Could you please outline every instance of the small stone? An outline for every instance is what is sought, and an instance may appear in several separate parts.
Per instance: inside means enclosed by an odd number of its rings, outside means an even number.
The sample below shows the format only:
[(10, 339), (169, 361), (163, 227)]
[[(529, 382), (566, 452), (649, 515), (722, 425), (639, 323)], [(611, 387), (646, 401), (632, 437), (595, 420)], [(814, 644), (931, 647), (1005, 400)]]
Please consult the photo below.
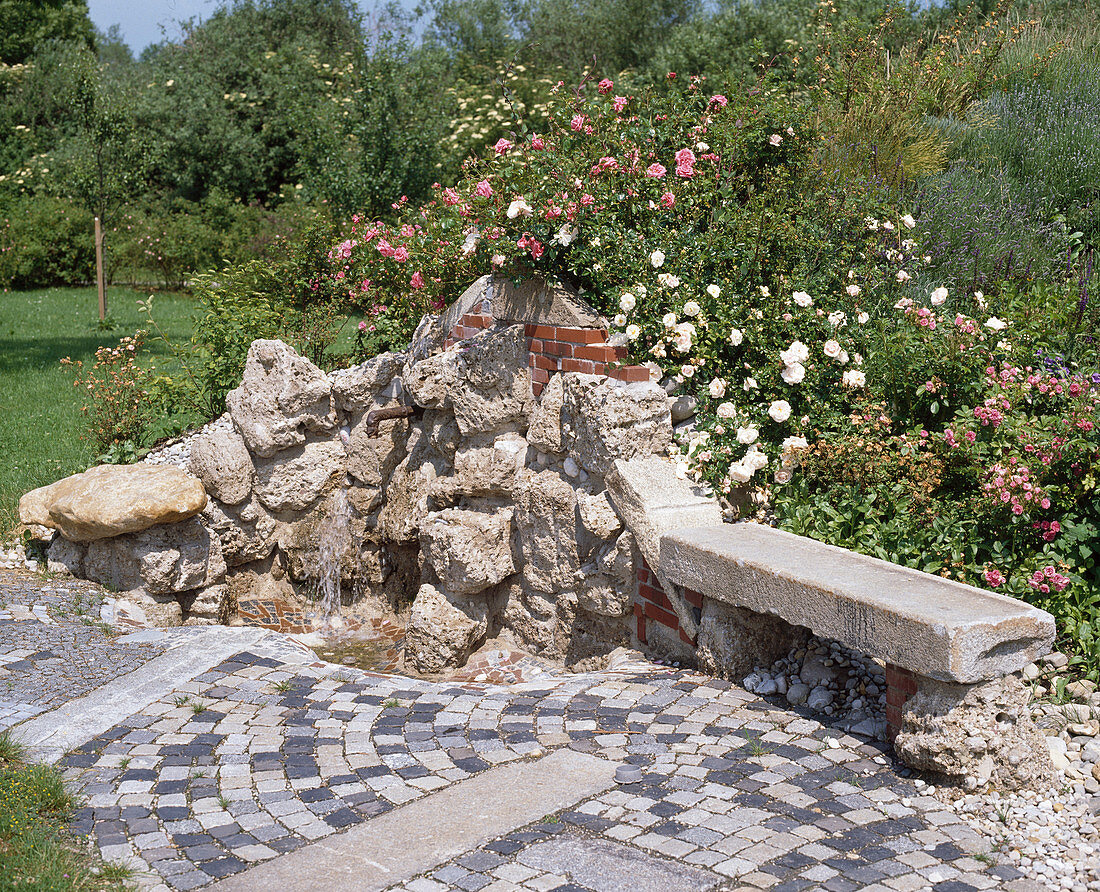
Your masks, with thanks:
[(1055, 651), (1048, 654), (1042, 658), (1042, 662), (1047, 666), (1056, 669), (1064, 669), (1068, 664), (1068, 657), (1062, 653)]
[(563, 470), (566, 475), (571, 478), (574, 478), (578, 476), (580, 470), (577, 464), (572, 457), (567, 457), (563, 463)]
[(1067, 684), (1065, 690), (1067, 695), (1075, 699), (1084, 700), (1088, 700), (1089, 696), (1097, 690), (1096, 683), (1088, 679), (1078, 679)]
[(1065, 741), (1061, 737), (1047, 736), (1045, 740), (1050, 754), (1051, 760), (1055, 768), (1059, 770), (1065, 770), (1071, 766), (1067, 757), (1067, 749)]
[(833, 696), (831, 692), (822, 685), (813, 689), (808, 696), (806, 703), (809, 708), (816, 710), (823, 710), (832, 704)]
[(1100, 732), (1100, 721), (1092, 720), (1086, 723), (1072, 723), (1068, 725), (1066, 730), (1072, 735), (1079, 737), (1096, 737)]
[(805, 704), (810, 693), (810, 689), (808, 685), (800, 682), (796, 682), (788, 687), (786, 698), (788, 702), (793, 706), (799, 706)]
[(1030, 662), (1023, 667), (1022, 672), (1023, 677), (1027, 680), (1034, 680), (1040, 673), (1039, 667), (1034, 662)]

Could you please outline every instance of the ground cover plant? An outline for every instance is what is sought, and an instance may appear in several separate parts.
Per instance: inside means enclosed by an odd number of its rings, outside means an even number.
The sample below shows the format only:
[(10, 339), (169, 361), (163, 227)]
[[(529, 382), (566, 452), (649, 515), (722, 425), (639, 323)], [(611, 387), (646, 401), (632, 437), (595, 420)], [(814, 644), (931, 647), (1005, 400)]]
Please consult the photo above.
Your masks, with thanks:
[(7, 892), (32, 889), (48, 892), (112, 892), (128, 888), (129, 870), (103, 861), (95, 856), (95, 851), (67, 834), (64, 828), (77, 805), (76, 798), (66, 789), (61, 776), (54, 767), (30, 764), (23, 750), (6, 732), (0, 732), (0, 866), (0, 890)]

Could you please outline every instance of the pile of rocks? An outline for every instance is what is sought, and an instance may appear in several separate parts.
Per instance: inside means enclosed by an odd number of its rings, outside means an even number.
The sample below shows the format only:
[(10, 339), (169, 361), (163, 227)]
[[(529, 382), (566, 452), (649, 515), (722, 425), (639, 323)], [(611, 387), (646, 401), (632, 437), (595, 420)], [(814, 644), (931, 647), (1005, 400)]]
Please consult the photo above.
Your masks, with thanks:
[(807, 708), (823, 715), (827, 723), (852, 733), (879, 740), (886, 740), (886, 683), (884, 666), (878, 661), (838, 644), (813, 636), (807, 645), (798, 647), (766, 668), (758, 668), (742, 681), (747, 690), (762, 695), (783, 695), (791, 706)]

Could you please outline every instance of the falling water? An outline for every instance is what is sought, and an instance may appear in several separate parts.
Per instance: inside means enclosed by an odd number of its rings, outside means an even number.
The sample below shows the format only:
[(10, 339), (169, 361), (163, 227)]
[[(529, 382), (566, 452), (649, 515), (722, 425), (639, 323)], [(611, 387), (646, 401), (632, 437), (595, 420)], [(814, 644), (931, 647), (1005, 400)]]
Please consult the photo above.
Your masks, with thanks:
[(342, 569), (343, 559), (351, 544), (350, 519), (351, 511), (347, 486), (338, 489), (334, 495), (327, 515), (317, 528), (317, 562), (312, 574), (316, 579), (316, 592), (318, 597), (321, 616), (328, 621), (340, 612), (342, 597)]

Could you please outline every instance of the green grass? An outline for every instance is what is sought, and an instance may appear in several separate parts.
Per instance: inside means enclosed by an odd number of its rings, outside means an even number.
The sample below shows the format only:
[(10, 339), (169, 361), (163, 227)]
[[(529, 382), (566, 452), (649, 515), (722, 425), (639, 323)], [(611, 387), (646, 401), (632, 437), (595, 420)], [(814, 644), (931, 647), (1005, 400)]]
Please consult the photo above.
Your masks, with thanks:
[(75, 799), (65, 788), (61, 775), (53, 767), (27, 764), (22, 748), (13, 742), (6, 731), (0, 734), (0, 892), (81, 892), (95, 890), (118, 892), (127, 888), (126, 881), (132, 873), (127, 868), (102, 862), (93, 852), (65, 833), (64, 826), (76, 805)]
[[(99, 331), (95, 288), (77, 289), (52, 289), (0, 294), (0, 417), (5, 421), (0, 427), (0, 535), (12, 529), (17, 522), (16, 506), (22, 493), (89, 467), (97, 456), (94, 445), (81, 439), (87, 427), (81, 413), (82, 395), (73, 385), (73, 372), (59, 364), (62, 357), (92, 361), (97, 347), (116, 344), (119, 338), (145, 326), (145, 319), (138, 312), (137, 301), (147, 295), (119, 288), (109, 290), (108, 307), (115, 326), (109, 331)], [(173, 340), (186, 341), (191, 333), (194, 302), (185, 295), (159, 294), (154, 302), (157, 322)], [(156, 363), (169, 366), (166, 348), (156, 340), (148, 340), (147, 352)]]

